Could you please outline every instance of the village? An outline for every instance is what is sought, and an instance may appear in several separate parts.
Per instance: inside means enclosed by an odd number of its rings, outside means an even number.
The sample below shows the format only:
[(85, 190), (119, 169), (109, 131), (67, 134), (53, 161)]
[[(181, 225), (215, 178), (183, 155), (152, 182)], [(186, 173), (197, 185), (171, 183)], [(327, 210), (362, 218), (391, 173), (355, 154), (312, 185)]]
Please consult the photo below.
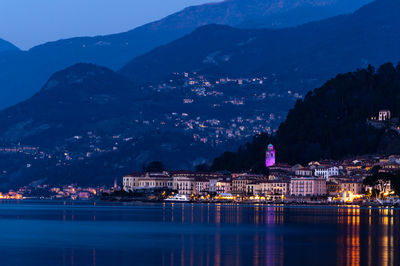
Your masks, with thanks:
[[(373, 173), (393, 173), (400, 170), (400, 156), (396, 155), (386, 156), (371, 155), (358, 157), (341, 161), (325, 160), (310, 162), (307, 166), (275, 163), (275, 151), (273, 146), (269, 144), (266, 154), (266, 164), (269, 174), (235, 173), (204, 173), (185, 171), (176, 171), (157, 173), (133, 173), (123, 177), (123, 191), (128, 192), (139, 192), (149, 194), (156, 191), (162, 191), (162, 196), (166, 197), (166, 201), (226, 202), (263, 203), (318, 203), (325, 204), (329, 203), (392, 204), (399, 204), (400, 202), (393, 189), (390, 180), (381, 180), (373, 185), (365, 185), (365, 179)], [(166, 196), (168, 191), (172, 192), (170, 196)]]
[[(115, 177), (113, 186), (97, 186), (83, 187), (76, 184), (62, 185), (57, 186), (45, 184), (23, 186), (16, 191), (11, 189), (8, 193), (0, 193), (0, 199), (20, 200), (25, 199), (78, 200), (85, 200), (167, 202), (223, 202), (246, 203), (322, 204), (348, 204), (371, 205), (399, 205), (400, 155), (370, 155), (358, 156), (342, 160), (328, 160), (312, 161), (305, 165), (298, 164), (292, 165), (276, 162), (276, 152), (274, 146), (271, 144), (266, 147), (264, 173), (244, 172), (233, 173), (229, 172), (164, 171), (131, 173), (121, 177)], [(367, 118), (367, 123), (376, 128), (389, 128), (393, 130), (400, 130), (397, 118), (391, 117), (391, 110), (381, 110), (377, 117)], [(26, 149), (20, 148), (16, 151), (29, 152), (36, 151), (32, 148)], [(395, 177), (396, 184), (392, 184), (390, 177)], [(372, 182), (370, 177), (377, 177)]]

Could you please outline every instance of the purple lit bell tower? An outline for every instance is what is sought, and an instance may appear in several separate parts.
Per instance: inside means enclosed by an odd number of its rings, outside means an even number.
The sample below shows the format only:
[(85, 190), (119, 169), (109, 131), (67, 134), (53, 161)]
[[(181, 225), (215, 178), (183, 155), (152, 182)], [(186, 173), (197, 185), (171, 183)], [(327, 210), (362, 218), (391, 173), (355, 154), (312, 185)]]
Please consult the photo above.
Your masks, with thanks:
[(265, 161), (266, 167), (270, 167), (274, 165), (275, 165), (275, 150), (273, 145), (271, 144), (269, 144), (267, 148), (266, 154), (266, 158)]

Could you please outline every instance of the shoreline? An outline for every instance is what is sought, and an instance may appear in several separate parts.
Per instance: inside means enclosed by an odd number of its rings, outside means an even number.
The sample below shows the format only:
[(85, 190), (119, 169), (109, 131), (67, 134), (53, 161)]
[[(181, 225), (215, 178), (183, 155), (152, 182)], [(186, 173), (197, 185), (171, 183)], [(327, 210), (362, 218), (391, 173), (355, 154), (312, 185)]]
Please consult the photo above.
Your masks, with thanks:
[(372, 204), (346, 203), (335, 203), (301, 202), (297, 203), (291, 202), (249, 202), (245, 201), (241, 202), (217, 201), (208, 201), (210, 202), (202, 201), (178, 202), (155, 201), (147, 200), (106, 200), (96, 199), (82, 200), (60, 199), (35, 199), (31, 198), (29, 199), (6, 199), (0, 200), (0, 205), (3, 203), (38, 203), (42, 202), (44, 203), (48, 202), (57, 203), (73, 203), (82, 204), (86, 203), (95, 205), (99, 203), (115, 203), (123, 205), (144, 204), (150, 204), (173, 205), (177, 204), (182, 205), (212, 205), (247, 206), (255, 206), (278, 207), (314, 207), (341, 208), (354, 208), (354, 207), (366, 209), (380, 209), (385, 208), (396, 209), (400, 209), (400, 204), (380, 204), (376, 203)]

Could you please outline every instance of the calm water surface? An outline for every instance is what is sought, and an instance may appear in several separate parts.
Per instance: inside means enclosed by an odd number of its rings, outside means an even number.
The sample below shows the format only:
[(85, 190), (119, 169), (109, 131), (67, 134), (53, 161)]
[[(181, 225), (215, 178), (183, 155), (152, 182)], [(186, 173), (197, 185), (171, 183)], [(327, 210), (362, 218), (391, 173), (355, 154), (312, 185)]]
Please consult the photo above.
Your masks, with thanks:
[(375, 209), (352, 207), (306, 207), (256, 206), (183, 204), (121, 204), (62, 202), (4, 202), (0, 203), (0, 265), (177, 265), (400, 265), (400, 210), (388, 208)]

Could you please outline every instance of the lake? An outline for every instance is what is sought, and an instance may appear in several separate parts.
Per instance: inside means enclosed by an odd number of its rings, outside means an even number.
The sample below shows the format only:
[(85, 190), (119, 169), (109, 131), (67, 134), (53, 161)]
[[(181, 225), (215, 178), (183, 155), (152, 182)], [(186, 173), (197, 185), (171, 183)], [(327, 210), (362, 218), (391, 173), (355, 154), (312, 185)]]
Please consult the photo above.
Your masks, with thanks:
[(400, 265), (400, 209), (383, 208), (287, 206), (210, 204), (149, 204), (145, 203), (125, 204), (92, 202), (2, 201), (0, 205), (0, 265), (180, 265)]

